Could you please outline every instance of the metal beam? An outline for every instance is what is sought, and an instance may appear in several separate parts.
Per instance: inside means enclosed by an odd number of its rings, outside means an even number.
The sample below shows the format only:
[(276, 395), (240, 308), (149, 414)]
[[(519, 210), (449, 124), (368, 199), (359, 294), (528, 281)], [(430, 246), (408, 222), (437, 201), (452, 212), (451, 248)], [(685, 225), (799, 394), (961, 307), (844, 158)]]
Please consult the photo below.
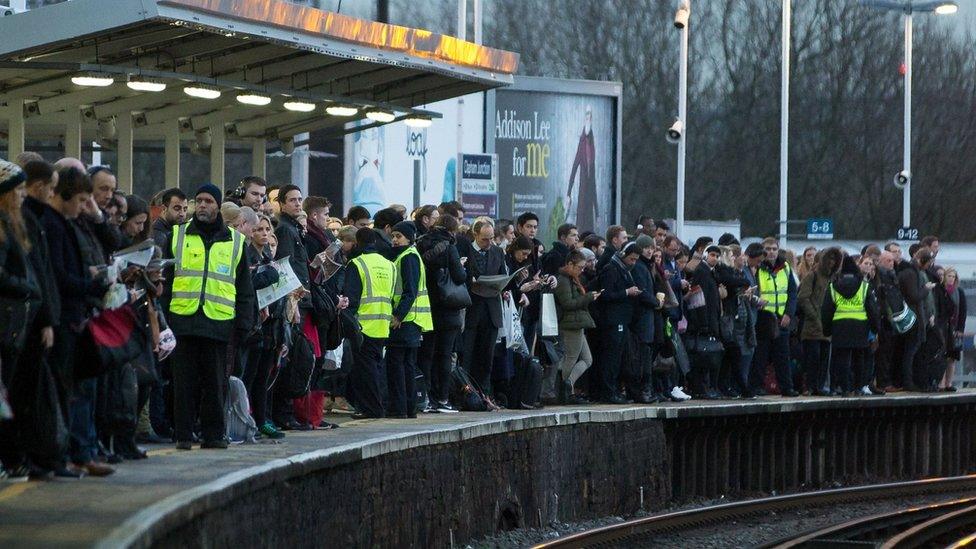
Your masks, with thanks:
[(263, 138), (252, 139), (251, 175), (252, 174), (266, 179), (266, 167), (267, 141)]
[(81, 158), (82, 148), (82, 113), (80, 109), (74, 108), (66, 111), (67, 121), (65, 127), (65, 137), (64, 144), (66, 157)]
[[(347, 60), (309, 53), (304, 55), (281, 61), (265, 62), (254, 68), (249, 67), (246, 72), (240, 68), (247, 63), (242, 63), (232, 66), (234, 70), (226, 71), (216, 71), (218, 77), (233, 80), (244, 80), (245, 72), (253, 78), (258, 75), (263, 83), (268, 83), (276, 81), (285, 81), (290, 85), (293, 76), (296, 86), (304, 86), (304, 74), (297, 74), (315, 70), (321, 70), (333, 65), (341, 63)], [(290, 54), (294, 55), (296, 50), (290, 50)]]
[(135, 95), (137, 92), (132, 91), (123, 84), (117, 83), (104, 88), (78, 88), (82, 91), (61, 94), (50, 98), (41, 99), (36, 102), (36, 110), (28, 112), (32, 116), (65, 110), (95, 103), (101, 101)]
[(118, 116), (116, 124), (117, 136), (117, 161), (118, 165), (116, 171), (118, 187), (128, 194), (133, 194), (133, 123), (132, 116), (127, 114), (123, 114)]
[(73, 85), (70, 81), (70, 77), (66, 76), (57, 76), (19, 86), (15, 86), (6, 90), (0, 90), (0, 100), (21, 99), (38, 96), (40, 94), (54, 92), (69, 89)]
[(102, 119), (117, 115), (123, 112), (133, 112), (151, 108), (157, 108), (190, 98), (182, 90), (184, 84), (180, 83), (174, 87), (168, 87), (166, 91), (155, 93), (146, 93), (134, 96), (105, 102), (94, 105), (95, 118)]
[(178, 120), (174, 120), (166, 121), (165, 126), (164, 153), (165, 159), (165, 184), (167, 188), (179, 187), (180, 179), (180, 129)]
[[(99, 42), (97, 50), (99, 58), (108, 59), (128, 50), (138, 48), (144, 50), (159, 42), (163, 42), (202, 33), (187, 27), (181, 27), (168, 26), (152, 30), (143, 28), (132, 31), (127, 35)], [(96, 49), (94, 45), (78, 46), (30, 56), (27, 60), (81, 62), (95, 58)]]
[(334, 127), (341, 126), (349, 122), (354, 121), (346, 118), (328, 117), (320, 117), (319, 119), (307, 121), (289, 126), (278, 128), (275, 133), (276, 137), (282, 139), (295, 136), (299, 134)]
[(291, 124), (323, 117), (321, 113), (316, 114), (285, 112), (251, 120), (239, 122), (234, 124), (232, 133), (238, 137), (264, 137), (269, 128)]
[(223, 125), (219, 125), (211, 126), (210, 173), (211, 182), (220, 189), (224, 189), (225, 167), (225, 131)]
[(19, 154), (24, 152), (25, 144), (25, 131), (23, 101), (8, 101), (8, 106), (5, 108), (8, 121), (8, 151), (7, 149), (8, 160), (14, 161)]
[(158, 109), (145, 111), (141, 117), (142, 120), (140, 125), (150, 125), (177, 118), (204, 114), (214, 111), (231, 104), (236, 104), (236, 100), (232, 92), (225, 92), (220, 98), (212, 100), (197, 99), (186, 96), (187, 101)]
[(203, 115), (190, 117), (189, 123), (188, 127), (184, 127), (184, 131), (196, 130), (200, 130), (216, 124), (225, 124), (237, 121), (252, 119), (261, 115), (267, 115), (271, 112), (274, 112), (279, 108), (273, 104), (264, 107), (244, 105), (236, 106), (230, 106)]

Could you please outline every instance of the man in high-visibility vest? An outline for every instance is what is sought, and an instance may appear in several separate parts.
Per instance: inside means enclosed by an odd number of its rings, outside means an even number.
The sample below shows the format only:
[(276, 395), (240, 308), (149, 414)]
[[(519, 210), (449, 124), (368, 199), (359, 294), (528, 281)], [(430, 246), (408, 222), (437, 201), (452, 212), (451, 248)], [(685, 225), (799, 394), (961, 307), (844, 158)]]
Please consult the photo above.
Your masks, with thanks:
[(165, 257), (176, 260), (171, 274), (167, 279), (163, 302), (169, 324), (178, 340), (172, 359), (174, 391), (174, 427), (178, 450), (190, 450), (198, 410), (202, 431), (202, 448), (227, 449), (224, 405), (228, 372), (226, 365), (227, 345), (236, 331), (241, 341), (253, 323), (253, 303), (256, 298), (245, 254), (245, 236), (227, 227), (219, 212), (221, 193), (217, 187), (209, 183), (200, 187), (195, 196), (195, 211), (191, 222), (175, 227), (163, 251)]
[(426, 281), (425, 269), (420, 255), (414, 245), (416, 227), (412, 221), (401, 221), (392, 228), (392, 252), (396, 254), (395, 264), (397, 276), (394, 295), (390, 337), (387, 342), (386, 369), (389, 395), (387, 413), (391, 417), (416, 417), (416, 377), (417, 353), (421, 343), (422, 333), (433, 331), (433, 322)]
[(753, 391), (762, 394), (761, 386), (768, 364), (773, 362), (781, 396), (794, 397), (799, 395), (793, 386), (790, 364), (790, 337), (791, 321), (796, 316), (798, 284), (795, 279), (792, 268), (779, 253), (779, 241), (771, 237), (762, 241), (766, 257), (761, 264), (757, 273), (759, 296), (762, 304), (757, 321), (757, 345), (753, 361), (753, 370), (757, 375), (752, 378)]
[(376, 250), (377, 233), (369, 228), (360, 228), (356, 234), (358, 255), (349, 261), (346, 271), (344, 289), (349, 301), (348, 309), (356, 315), (362, 336), (362, 342), (353, 348), (353, 367), (349, 375), (352, 402), (359, 412), (353, 418), (380, 418), (385, 416), (381, 386), (381, 381), (385, 375), (382, 358), (385, 343), (390, 334), (396, 278), (395, 266)]
[(854, 260), (849, 255), (842, 260), (841, 271), (828, 286), (821, 311), (821, 321), (825, 335), (831, 336), (831, 383), (839, 387), (844, 397), (854, 396), (858, 392), (870, 395), (869, 383), (872, 377), (867, 359), (872, 334), (878, 334), (880, 317), (876, 297)]

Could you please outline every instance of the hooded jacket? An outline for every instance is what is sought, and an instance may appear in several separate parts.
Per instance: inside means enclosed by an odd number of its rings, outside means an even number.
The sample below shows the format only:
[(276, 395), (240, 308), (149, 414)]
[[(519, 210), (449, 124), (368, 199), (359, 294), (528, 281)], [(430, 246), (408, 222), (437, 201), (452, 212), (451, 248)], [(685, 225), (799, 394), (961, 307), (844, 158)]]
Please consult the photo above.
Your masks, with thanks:
[(824, 301), (824, 297), (835, 269), (841, 264), (843, 258), (839, 248), (830, 248), (824, 251), (815, 269), (806, 275), (801, 282), (798, 291), (797, 300), (799, 309), (803, 319), (803, 327), (801, 333), (801, 340), (830, 340), (825, 334), (821, 320), (821, 311)]
[(450, 309), (443, 306), (438, 290), (437, 280), (441, 272), (446, 272), (455, 284), (464, 284), (467, 277), (465, 268), (460, 261), (460, 255), (456, 246), (454, 236), (441, 227), (434, 226), (422, 237), (417, 240), (416, 246), (424, 263), (428, 291), (430, 296), (432, 317), (435, 330), (461, 329), (462, 325), (462, 316), (465, 309)]
[[(879, 327), (879, 316), (876, 299), (872, 291), (866, 292), (865, 305), (867, 316), (867, 321), (848, 319), (834, 320), (833, 316), (837, 308), (829, 288), (825, 293), (820, 318), (825, 336), (831, 337), (831, 343), (833, 348), (866, 348), (869, 344), (869, 332), (878, 333)], [(853, 298), (860, 290), (863, 279), (859, 272), (852, 272), (846, 268), (835, 280), (833, 284), (836, 292), (845, 298)]]

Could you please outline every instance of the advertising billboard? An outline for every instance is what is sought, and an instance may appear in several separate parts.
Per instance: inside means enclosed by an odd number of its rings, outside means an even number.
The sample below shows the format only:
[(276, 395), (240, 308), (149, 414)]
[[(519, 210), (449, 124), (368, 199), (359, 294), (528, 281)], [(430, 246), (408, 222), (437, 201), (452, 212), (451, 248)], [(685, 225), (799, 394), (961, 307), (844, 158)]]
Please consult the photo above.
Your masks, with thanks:
[(486, 107), (486, 126), (488, 153), (496, 153), (498, 161), (498, 217), (513, 219), (525, 211), (534, 211), (540, 218), (539, 238), (548, 245), (555, 237), (557, 227), (566, 222), (576, 224), (581, 232), (589, 230), (602, 233), (608, 225), (616, 223), (619, 210), (621, 85), (617, 83), (522, 77), (516, 77), (514, 86), (489, 92)]
[[(354, 205), (364, 206), (373, 214), (378, 210), (393, 204), (404, 204), (409, 211), (424, 204), (438, 204), (444, 201), (453, 200), (461, 193), (456, 183), (458, 154), (482, 152), (484, 145), (484, 93), (463, 96), (460, 110), (458, 98), (429, 104), (423, 108), (443, 115), (427, 128), (412, 128), (401, 122), (350, 133), (345, 138), (345, 210)], [(461, 148), (458, 147), (458, 127), (459, 111), (461, 122)], [(354, 123), (361, 126), (369, 126), (370, 120)]]

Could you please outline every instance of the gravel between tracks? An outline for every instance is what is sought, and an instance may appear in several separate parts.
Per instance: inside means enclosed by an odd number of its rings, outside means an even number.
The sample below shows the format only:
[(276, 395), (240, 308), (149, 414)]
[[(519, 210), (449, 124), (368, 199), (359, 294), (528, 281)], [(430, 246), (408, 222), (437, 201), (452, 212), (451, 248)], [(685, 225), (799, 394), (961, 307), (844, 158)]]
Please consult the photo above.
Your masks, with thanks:
[[(705, 526), (672, 534), (658, 535), (644, 539), (634, 539), (621, 543), (617, 547), (638, 548), (667, 548), (684, 549), (688, 547), (707, 548), (750, 547), (852, 519), (896, 510), (903, 507), (946, 501), (959, 498), (976, 496), (973, 492), (944, 493), (905, 498), (886, 499), (832, 506), (807, 507), (795, 510), (772, 513), (768, 516), (759, 516), (742, 518), (722, 524)], [(493, 549), (525, 547), (581, 531), (623, 522), (625, 518), (616, 516), (575, 523), (555, 523), (543, 528), (522, 529), (503, 533), (471, 542), (466, 546), (475, 549)], [(696, 508), (730, 502), (724, 499), (694, 502), (660, 511), (653, 514)], [(638, 518), (648, 514), (638, 514), (631, 518)]]

